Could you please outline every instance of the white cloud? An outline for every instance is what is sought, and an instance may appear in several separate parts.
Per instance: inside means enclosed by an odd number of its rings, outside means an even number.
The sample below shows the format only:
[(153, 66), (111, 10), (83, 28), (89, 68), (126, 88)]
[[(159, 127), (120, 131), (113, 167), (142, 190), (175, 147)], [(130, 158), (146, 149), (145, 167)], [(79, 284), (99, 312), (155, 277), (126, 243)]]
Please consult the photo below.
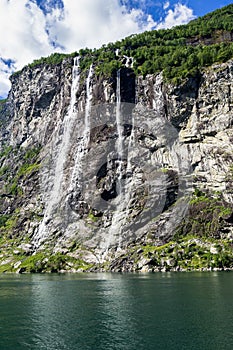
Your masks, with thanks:
[(187, 6), (180, 3), (176, 4), (175, 5), (174, 10), (170, 9), (169, 9), (167, 14), (164, 20), (156, 26), (156, 29), (159, 29), (170, 28), (174, 26), (185, 24), (189, 22), (191, 20), (195, 18), (194, 14), (192, 9), (187, 7)]
[(0, 96), (4, 96), (7, 90), (8, 91), (10, 87), (10, 82), (8, 78), (11, 73), (11, 69), (8, 66), (4, 61), (0, 59), (0, 69), (1, 75), (0, 82)]
[(27, 63), (36, 58), (40, 57), (43, 52), (44, 56), (49, 54), (53, 51), (49, 43), (49, 39), (45, 29), (46, 25), (46, 21), (43, 13), (33, 1), (21, 0), (1, 0), (0, 5), (0, 57), (4, 59), (9, 59), (15, 61), (14, 67), (9, 68), (6, 64), (0, 67), (0, 94), (6, 93), (9, 86), (8, 78), (13, 69), (17, 70), (23, 67)]
[[(164, 21), (157, 26), (157, 24), (151, 15), (147, 15), (142, 9), (137, 8), (129, 9), (129, 5), (128, 0), (123, 4), (122, 0), (63, 0), (63, 6), (57, 6), (52, 8), (48, 8), (48, 4), (55, 4), (56, 2), (52, 0), (43, 1), (48, 11), (43, 12), (41, 8), (37, 5), (36, 0), (0, 0), (0, 58), (13, 60), (14, 64), (10, 68), (2, 60), (0, 66), (0, 96), (6, 95), (9, 89), (10, 84), (8, 78), (10, 74), (13, 70), (19, 70), (25, 65), (37, 58), (48, 55), (55, 51), (70, 52), (74, 51), (87, 47), (98, 47), (105, 43), (113, 42), (133, 33), (137, 33), (155, 28), (165, 28), (184, 23), (193, 18), (192, 10), (181, 4), (176, 5), (174, 11), (169, 10)], [(168, 6), (168, 0), (164, 6)]]
[(163, 9), (166, 10), (170, 5), (169, 1), (166, 1), (163, 6)]
[(119, 39), (131, 34), (140, 32), (144, 30), (150, 30), (155, 26), (155, 22), (151, 20), (150, 16), (146, 17), (142, 11), (138, 9), (133, 9), (129, 12), (124, 5), (121, 5), (119, 0), (81, 0), (77, 1), (69, 0), (63, 0), (64, 6), (64, 11), (55, 10), (47, 16), (50, 34), (53, 40), (57, 41), (64, 47), (66, 51), (74, 51), (82, 47), (98, 47), (105, 43)]
[[(0, 57), (5, 59), (10, 58), (15, 61), (14, 70), (20, 69), (26, 64), (39, 57), (48, 55), (54, 51), (72, 52), (83, 47), (98, 47), (105, 43), (119, 39), (131, 34), (140, 32), (151, 29), (156, 25), (151, 16), (146, 16), (142, 10), (137, 9), (127, 10), (125, 6), (120, 3), (120, 0), (63, 0), (64, 8), (56, 7), (45, 13), (38, 7), (35, 0), (0, 0)], [(6, 77), (9, 76), (11, 70), (4, 71), (5, 67), (0, 67), (0, 94), (7, 91), (9, 83)], [(54, 42), (58, 46), (54, 50)]]

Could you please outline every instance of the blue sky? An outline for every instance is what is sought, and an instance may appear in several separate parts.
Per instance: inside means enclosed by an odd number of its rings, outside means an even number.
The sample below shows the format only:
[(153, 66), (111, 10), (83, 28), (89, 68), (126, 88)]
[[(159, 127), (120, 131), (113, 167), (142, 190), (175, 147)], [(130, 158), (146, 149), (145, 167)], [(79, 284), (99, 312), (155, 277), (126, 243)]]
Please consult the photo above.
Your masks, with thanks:
[[(178, 1), (174, 0), (169, 0), (171, 1), (168, 1), (170, 4), (169, 8), (172, 8), (175, 4), (180, 3), (192, 9), (193, 9), (195, 15), (197, 16), (201, 16), (216, 9), (233, 3), (233, 1), (229, 0), (182, 0)], [(126, 2), (132, 7), (143, 7), (147, 12), (152, 14), (154, 19), (158, 21), (158, 16), (162, 15), (163, 13), (162, 9), (166, 1), (153, 0), (145, 0), (147, 1), (139, 0), (131, 0)]]
[(54, 52), (72, 52), (84, 47), (100, 47), (103, 43), (113, 42), (133, 33), (138, 33), (148, 30), (170, 27), (188, 22), (192, 19), (232, 3), (228, 0), (147, 0), (0, 0), (0, 98), (5, 97), (10, 89), (9, 75), (13, 72), (20, 69), (25, 65), (37, 58), (48, 55)]

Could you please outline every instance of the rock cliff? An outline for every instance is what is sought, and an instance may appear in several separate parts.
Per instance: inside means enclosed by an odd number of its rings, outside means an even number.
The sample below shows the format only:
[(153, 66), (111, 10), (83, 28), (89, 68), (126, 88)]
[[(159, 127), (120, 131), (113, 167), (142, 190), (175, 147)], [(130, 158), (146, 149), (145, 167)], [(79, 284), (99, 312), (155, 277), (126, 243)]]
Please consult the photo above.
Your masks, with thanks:
[(233, 263), (231, 243), (233, 236), (232, 190), (233, 174), (233, 82), (233, 61), (212, 65), (194, 78), (186, 79), (183, 84), (176, 86), (166, 81), (161, 74), (136, 77), (129, 63), (107, 78), (95, 74), (95, 63), (83, 72), (80, 67), (80, 57), (67, 57), (59, 65), (42, 64), (32, 68), (26, 67), (11, 78), (12, 86), (8, 100), (0, 105), (1, 125), (1, 183), (0, 198), (1, 220), (1, 271), (79, 271), (88, 270), (136, 271), (177, 270), (191, 268), (231, 268)]

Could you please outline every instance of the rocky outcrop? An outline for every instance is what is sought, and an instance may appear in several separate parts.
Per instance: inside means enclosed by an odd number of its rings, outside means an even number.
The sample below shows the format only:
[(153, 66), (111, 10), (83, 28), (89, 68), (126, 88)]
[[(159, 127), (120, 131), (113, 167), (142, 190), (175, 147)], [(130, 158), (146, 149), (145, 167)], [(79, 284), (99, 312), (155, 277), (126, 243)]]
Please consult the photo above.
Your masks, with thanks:
[[(2, 215), (1, 224), (3, 263), (10, 256), (17, 256), (22, 265), (16, 264), (18, 269), (25, 268), (25, 256), (47, 253), (60, 257), (60, 269), (86, 270), (110, 269), (115, 271), (172, 268), (185, 267), (174, 261), (174, 254), (167, 259), (157, 255), (157, 250), (150, 248), (150, 254), (142, 247), (164, 245), (178, 235), (180, 239), (188, 234), (213, 236), (217, 239), (232, 240), (233, 231), (232, 212), (232, 197), (233, 135), (232, 122), (233, 94), (232, 89), (233, 61), (210, 67), (199, 76), (189, 79), (180, 86), (174, 86), (164, 81), (162, 74), (136, 78), (132, 69), (126, 66), (108, 79), (95, 75), (95, 64), (84, 72), (80, 71), (78, 59), (67, 58), (59, 65), (42, 65), (34, 68), (26, 67), (18, 74), (11, 76), (12, 87), (7, 104), (1, 111), (1, 209)], [(50, 269), (52, 265), (45, 258), (39, 259), (42, 270)], [(193, 224), (207, 217), (204, 231)], [(12, 257), (11, 266), (16, 263)]]
[(26, 67), (18, 74), (13, 75), (11, 78), (12, 88), (9, 95), (9, 100), (12, 106), (13, 112), (11, 123), (9, 127), (11, 140), (9, 141), (13, 145), (21, 145), (24, 147), (32, 147), (36, 144), (46, 144), (48, 141), (56, 125), (64, 116), (69, 105), (70, 93), (70, 82), (72, 78), (71, 74), (72, 70), (72, 63), (66, 60), (60, 65), (40, 65), (33, 69)]
[(233, 34), (231, 31), (223, 30), (216, 30), (211, 35), (209, 34), (200, 36), (195, 36), (187, 39), (186, 42), (189, 45), (194, 45), (192, 46), (201, 45), (210, 45), (227, 42), (232, 42), (233, 38)]

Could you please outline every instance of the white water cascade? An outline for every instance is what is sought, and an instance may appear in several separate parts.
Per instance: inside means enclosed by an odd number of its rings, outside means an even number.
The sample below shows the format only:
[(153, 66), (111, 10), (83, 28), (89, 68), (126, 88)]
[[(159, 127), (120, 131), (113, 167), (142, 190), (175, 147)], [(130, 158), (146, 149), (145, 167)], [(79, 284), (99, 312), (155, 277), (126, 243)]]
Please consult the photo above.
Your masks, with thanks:
[[(130, 167), (128, 160), (128, 156), (125, 151), (124, 139), (124, 132), (123, 117), (121, 109), (122, 105), (121, 100), (121, 83), (120, 68), (117, 72), (116, 97), (116, 124), (118, 137), (116, 145), (117, 157), (117, 172), (118, 176), (117, 183), (117, 197), (116, 208), (113, 214), (111, 224), (103, 246), (104, 252), (102, 256), (102, 260), (104, 261), (112, 244), (114, 245), (117, 243), (119, 251), (122, 245), (124, 224), (126, 223), (125, 213), (125, 209), (129, 207), (128, 201), (130, 200), (129, 195), (123, 189), (123, 173), (125, 172), (124, 168), (126, 165), (126, 171), (129, 171)], [(128, 153), (133, 141), (131, 135), (127, 149)], [(128, 184), (125, 182), (124, 189), (128, 188)], [(127, 162), (127, 164), (123, 163)]]
[(90, 136), (90, 114), (91, 110), (92, 92), (91, 80), (93, 73), (93, 66), (91, 65), (90, 67), (88, 76), (86, 82), (86, 97), (85, 116), (85, 121), (84, 136), (86, 144), (88, 144)]
[(85, 155), (87, 151), (90, 138), (90, 115), (91, 111), (92, 91), (91, 78), (92, 78), (94, 71), (93, 67), (91, 64), (86, 82), (86, 101), (85, 108), (84, 125), (83, 134), (81, 139), (76, 150), (75, 163), (72, 172), (69, 189), (68, 193), (69, 192), (73, 191), (73, 190), (76, 186), (76, 184), (80, 178), (80, 177), (82, 170), (82, 159), (84, 155)]
[(117, 156), (119, 169), (118, 170), (119, 175), (118, 182), (118, 192), (119, 199), (121, 199), (122, 189), (122, 164), (124, 160), (123, 159), (124, 142), (123, 131), (123, 123), (121, 109), (121, 87), (120, 72), (120, 68), (117, 72), (117, 76), (116, 97), (116, 121), (118, 138), (117, 143)]
[(36, 247), (46, 238), (48, 229), (47, 224), (52, 218), (58, 208), (62, 195), (62, 189), (64, 172), (64, 168), (68, 153), (69, 149), (71, 136), (76, 117), (76, 110), (75, 106), (76, 102), (76, 93), (79, 87), (80, 74), (79, 61), (79, 57), (75, 57), (72, 72), (72, 77), (71, 94), (70, 103), (67, 114), (65, 116), (62, 122), (61, 127), (63, 131), (62, 135), (56, 134), (55, 147), (58, 143), (58, 149), (54, 150), (55, 154), (53, 182), (45, 204), (45, 210), (44, 217), (40, 225), (37, 233), (34, 238), (34, 242), (33, 242)]

